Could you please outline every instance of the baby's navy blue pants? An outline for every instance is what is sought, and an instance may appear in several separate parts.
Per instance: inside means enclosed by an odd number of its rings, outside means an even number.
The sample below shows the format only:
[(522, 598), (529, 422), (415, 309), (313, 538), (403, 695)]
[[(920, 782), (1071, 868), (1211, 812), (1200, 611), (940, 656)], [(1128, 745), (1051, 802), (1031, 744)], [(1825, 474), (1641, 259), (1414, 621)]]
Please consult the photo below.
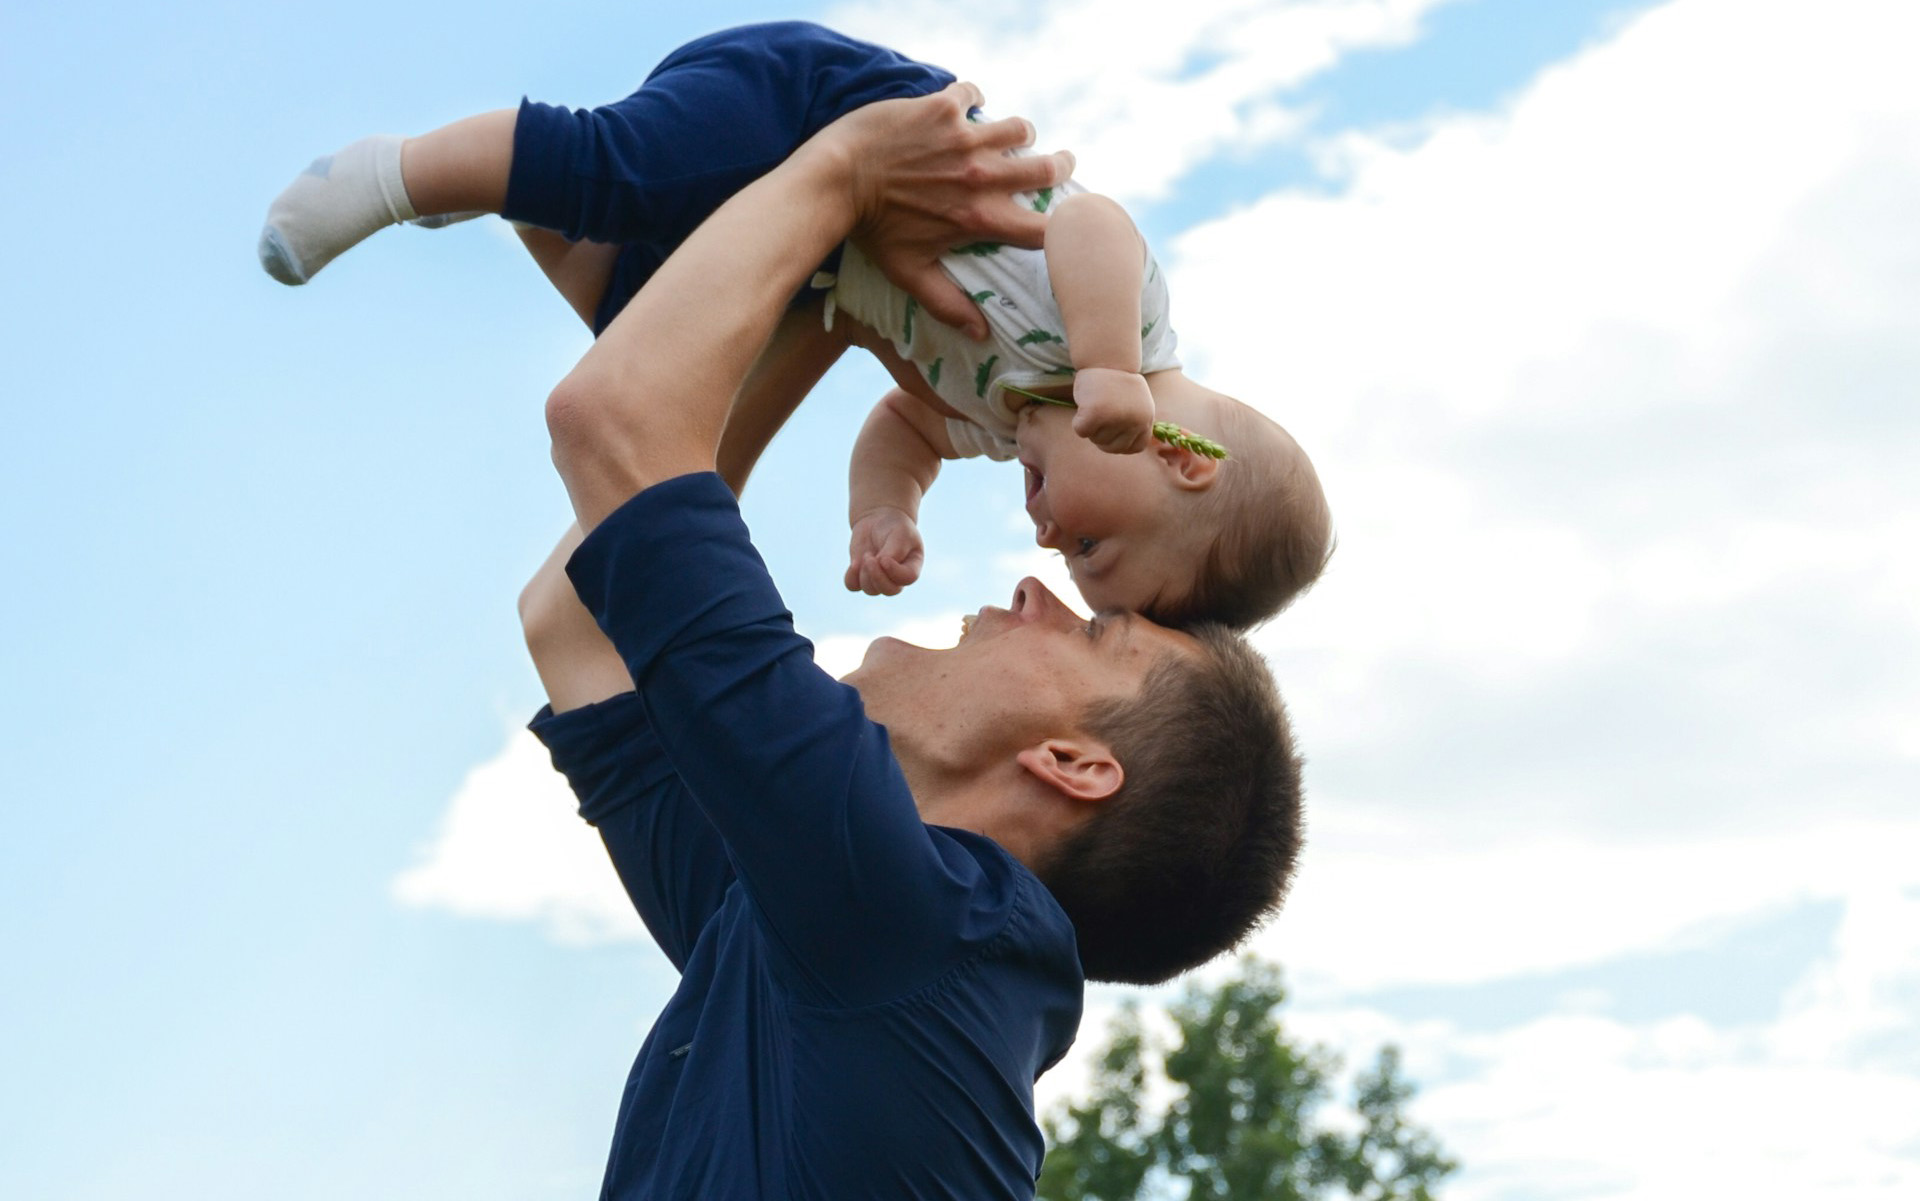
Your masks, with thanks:
[(602, 107), (580, 111), (523, 100), (518, 117), (504, 216), (566, 236), (622, 245), (592, 324), (597, 336), (685, 238), (729, 197), (778, 165), (807, 138), (849, 111), (878, 100), (913, 97), (939, 91), (955, 79), (950, 73), (810, 23), (774, 22), (727, 29), (683, 45), (662, 61), (630, 97)]

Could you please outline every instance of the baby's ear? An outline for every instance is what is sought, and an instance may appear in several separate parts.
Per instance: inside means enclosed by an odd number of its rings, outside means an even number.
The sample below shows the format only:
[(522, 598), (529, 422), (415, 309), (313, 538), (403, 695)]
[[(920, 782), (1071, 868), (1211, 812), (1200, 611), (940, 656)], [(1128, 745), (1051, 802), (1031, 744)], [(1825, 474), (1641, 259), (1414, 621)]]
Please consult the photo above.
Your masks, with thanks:
[(1155, 439), (1149, 452), (1155, 454), (1165, 470), (1169, 472), (1172, 482), (1176, 488), (1194, 491), (1202, 491), (1212, 486), (1216, 480), (1221, 461), (1188, 449)]

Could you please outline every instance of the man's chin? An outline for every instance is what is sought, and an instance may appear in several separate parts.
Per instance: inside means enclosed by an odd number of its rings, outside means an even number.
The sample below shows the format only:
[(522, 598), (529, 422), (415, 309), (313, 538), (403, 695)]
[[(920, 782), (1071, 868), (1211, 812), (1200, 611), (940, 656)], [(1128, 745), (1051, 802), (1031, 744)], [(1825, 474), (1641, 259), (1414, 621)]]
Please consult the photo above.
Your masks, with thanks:
[(895, 665), (932, 652), (928, 649), (892, 636), (883, 636), (873, 640), (868, 646), (859, 666), (842, 678), (842, 682), (859, 687), (861, 677), (890, 671)]

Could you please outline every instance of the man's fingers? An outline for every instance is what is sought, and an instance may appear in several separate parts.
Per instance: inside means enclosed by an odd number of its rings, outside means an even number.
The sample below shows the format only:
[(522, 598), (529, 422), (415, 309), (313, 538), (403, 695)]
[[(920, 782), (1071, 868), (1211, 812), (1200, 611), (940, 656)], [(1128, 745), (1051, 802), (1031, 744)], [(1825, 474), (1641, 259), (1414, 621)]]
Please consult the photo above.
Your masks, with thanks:
[(926, 265), (910, 275), (894, 280), (896, 284), (916, 298), (927, 312), (937, 320), (966, 334), (976, 340), (985, 339), (987, 332), (984, 317), (965, 291), (935, 265)]
[(979, 143), (988, 149), (1001, 150), (1021, 149), (1032, 145), (1036, 139), (1036, 131), (1032, 123), (1021, 117), (1015, 116), (974, 125), (974, 134)]
[(1027, 155), (1007, 158), (1001, 168), (1000, 181), (1016, 191), (1034, 191), (1062, 184), (1070, 178), (1077, 163), (1071, 151), (1061, 150), (1045, 155)]
[[(1039, 249), (1044, 245), (1047, 217), (1014, 199), (995, 199), (977, 204), (972, 223), (984, 236), (1028, 249)], [(1013, 192), (1036, 192), (1065, 182), (1073, 171), (1074, 159), (1070, 152), (1061, 151), (1051, 155), (1006, 157), (997, 159), (992, 168), (992, 189)]]
[(984, 96), (979, 87), (969, 81), (958, 80), (944, 88), (941, 94), (958, 102), (961, 106), (962, 112), (967, 113), (984, 105)]
[(976, 207), (971, 223), (983, 240), (1003, 242), (1027, 249), (1040, 249), (1044, 246), (1047, 224), (1045, 216), (1011, 200), (996, 200)]

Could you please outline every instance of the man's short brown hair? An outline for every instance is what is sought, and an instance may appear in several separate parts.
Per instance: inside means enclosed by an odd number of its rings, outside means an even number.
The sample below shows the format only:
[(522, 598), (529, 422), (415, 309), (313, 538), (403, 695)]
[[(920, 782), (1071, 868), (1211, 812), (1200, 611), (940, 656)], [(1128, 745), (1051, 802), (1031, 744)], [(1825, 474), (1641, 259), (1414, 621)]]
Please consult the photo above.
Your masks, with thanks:
[(1198, 660), (1174, 655), (1151, 669), (1137, 698), (1099, 704), (1086, 716), (1089, 730), (1110, 744), (1126, 773), (1120, 791), (1048, 858), (1039, 874), (1075, 925), (1084, 972), (1089, 979), (1136, 983), (1160, 982), (1234, 947), (1281, 904), (1301, 842), (1300, 769), (1285, 711), (1264, 660), (1243, 639), (1219, 624), (1190, 629), (1202, 646)]

